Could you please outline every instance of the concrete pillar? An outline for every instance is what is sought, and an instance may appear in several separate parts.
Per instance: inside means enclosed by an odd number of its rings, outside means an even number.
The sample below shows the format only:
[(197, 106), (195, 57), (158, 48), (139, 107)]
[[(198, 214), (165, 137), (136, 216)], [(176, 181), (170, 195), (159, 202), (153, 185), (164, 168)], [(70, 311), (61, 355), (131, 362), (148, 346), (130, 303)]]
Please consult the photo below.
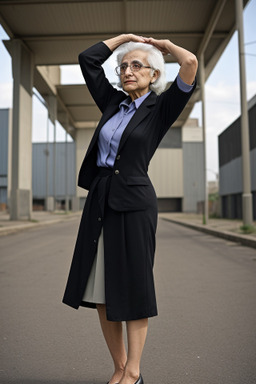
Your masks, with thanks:
[(8, 165), (7, 176), (8, 174), (7, 181), (7, 201), (8, 211), (10, 214), (11, 200), (11, 190), (12, 170), (12, 110), (10, 109), (8, 113), (9, 117), (8, 115)]
[(204, 211), (203, 222), (204, 224), (208, 224), (208, 195), (207, 174), (207, 157), (206, 152), (207, 154), (206, 135), (206, 129), (205, 108), (205, 71), (204, 60), (204, 56), (203, 52), (200, 56), (199, 61), (199, 66), (200, 88), (201, 92), (202, 112), (202, 127), (203, 131), (204, 153), (203, 155), (204, 159), (204, 184), (205, 188), (204, 197)]
[(65, 211), (68, 212), (69, 210), (69, 203), (68, 186), (68, 141), (67, 132), (66, 130), (65, 137)]
[(58, 113), (58, 120), (61, 121), (62, 125), (66, 132), (65, 133), (65, 191), (63, 191), (65, 194), (65, 211), (68, 212), (69, 210), (69, 204), (68, 185), (68, 140), (68, 133), (70, 129), (69, 125), (69, 121), (67, 113), (63, 112), (64, 113)]
[[(57, 109), (57, 100), (55, 95), (48, 95), (44, 97), (47, 105), (48, 111), (48, 119), (52, 122), (54, 131), (54, 137), (53, 158), (53, 173), (52, 171), (53, 176), (52, 185), (53, 187), (52, 192), (53, 192), (51, 197), (48, 193), (46, 199), (46, 210), (49, 211), (54, 211), (56, 208), (56, 131)], [(47, 178), (49, 177), (49, 173), (47, 171)], [(49, 180), (47, 181), (48, 185), (50, 185)], [(49, 125), (48, 128), (49, 130)]]
[[(84, 156), (94, 132), (95, 128), (88, 128), (86, 129), (77, 129), (76, 132), (76, 179), (78, 179), (78, 175)], [(77, 187), (77, 197), (82, 198), (84, 198), (86, 194), (84, 189)]]
[(71, 208), (72, 212), (76, 212), (80, 210), (80, 208), (79, 197), (75, 196), (74, 195), (71, 199)]
[(45, 203), (45, 210), (51, 212), (55, 211), (54, 210), (54, 200), (53, 196), (46, 196)]
[(239, 56), (240, 82), (240, 91), (241, 113), (241, 138), (242, 158), (243, 180), (243, 193), (242, 197), (243, 213), (243, 224), (251, 226), (253, 222), (252, 207), (251, 178), (250, 165), (250, 154), (249, 135), (248, 112), (246, 89), (245, 59), (244, 54), (244, 44), (243, 21), (243, 4), (242, 0), (236, 0), (236, 16), (238, 36)]
[(24, 217), (30, 219), (32, 210), (32, 98), (33, 76), (34, 63), (32, 54), (20, 40), (14, 40), (10, 42), (10, 49), (12, 58), (13, 86), (13, 114), (12, 137), (12, 164), (11, 187), (11, 195), (10, 220), (18, 220)]

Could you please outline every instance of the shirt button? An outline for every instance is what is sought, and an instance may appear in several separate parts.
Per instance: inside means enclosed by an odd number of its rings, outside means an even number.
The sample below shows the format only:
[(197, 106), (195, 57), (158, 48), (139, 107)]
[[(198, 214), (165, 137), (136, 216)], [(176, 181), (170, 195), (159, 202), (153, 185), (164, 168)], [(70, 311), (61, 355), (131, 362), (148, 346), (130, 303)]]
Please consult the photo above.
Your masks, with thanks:
[(116, 159), (119, 160), (120, 159), (120, 155), (117, 155)]
[(119, 170), (115, 170), (115, 174), (118, 175), (119, 174)]

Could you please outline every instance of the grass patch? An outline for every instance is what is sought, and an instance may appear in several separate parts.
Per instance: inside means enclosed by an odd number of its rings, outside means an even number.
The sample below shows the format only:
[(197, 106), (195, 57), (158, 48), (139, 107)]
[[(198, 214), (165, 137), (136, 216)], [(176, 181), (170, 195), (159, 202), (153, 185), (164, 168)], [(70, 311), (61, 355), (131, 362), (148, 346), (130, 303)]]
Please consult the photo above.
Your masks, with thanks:
[(240, 226), (240, 231), (244, 234), (249, 234), (256, 233), (256, 227), (252, 225), (244, 225)]
[(209, 214), (209, 218), (212, 219), (222, 219), (223, 221), (223, 219), (220, 215), (216, 213), (211, 213), (213, 214)]

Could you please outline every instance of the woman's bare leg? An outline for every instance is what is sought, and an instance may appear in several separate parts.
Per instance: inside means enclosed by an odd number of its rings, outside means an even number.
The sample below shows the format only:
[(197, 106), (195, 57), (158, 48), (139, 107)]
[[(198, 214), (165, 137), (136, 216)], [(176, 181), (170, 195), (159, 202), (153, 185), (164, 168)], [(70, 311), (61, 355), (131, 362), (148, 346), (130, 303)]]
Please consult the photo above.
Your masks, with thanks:
[(123, 337), (122, 322), (116, 322), (108, 321), (106, 315), (106, 306), (103, 304), (98, 304), (97, 308), (103, 334), (105, 339), (111, 355), (114, 363), (114, 373), (110, 381), (111, 384), (119, 383), (123, 375), (127, 359), (127, 356), (124, 342)]
[(127, 328), (128, 350), (128, 356), (127, 361), (122, 379), (121, 378), (120, 384), (134, 384), (139, 377), (140, 373), (140, 363), (143, 350), (146, 339), (148, 326), (148, 319), (146, 318), (138, 320), (131, 321), (127, 321)]

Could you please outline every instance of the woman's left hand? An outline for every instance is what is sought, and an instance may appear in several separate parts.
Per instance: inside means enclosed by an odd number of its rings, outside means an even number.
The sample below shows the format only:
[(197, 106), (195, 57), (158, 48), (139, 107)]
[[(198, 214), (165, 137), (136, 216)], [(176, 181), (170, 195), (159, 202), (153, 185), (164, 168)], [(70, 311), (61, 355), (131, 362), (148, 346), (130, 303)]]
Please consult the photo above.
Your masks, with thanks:
[(170, 53), (168, 49), (168, 43), (170, 43), (169, 40), (165, 39), (166, 40), (158, 40), (151, 37), (149, 38), (144, 37), (145, 41), (145, 43), (151, 44), (152, 45), (162, 52), (163, 55), (166, 55)]

